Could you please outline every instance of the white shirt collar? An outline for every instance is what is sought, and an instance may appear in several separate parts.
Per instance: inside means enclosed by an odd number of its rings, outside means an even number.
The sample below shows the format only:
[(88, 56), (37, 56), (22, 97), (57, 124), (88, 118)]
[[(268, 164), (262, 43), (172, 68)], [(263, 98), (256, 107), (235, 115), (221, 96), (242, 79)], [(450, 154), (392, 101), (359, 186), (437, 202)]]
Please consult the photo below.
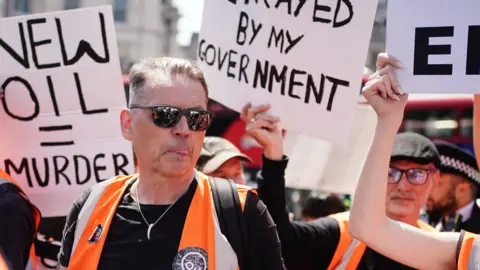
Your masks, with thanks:
[(472, 201), (472, 202), (461, 208), (456, 211), (456, 213), (461, 215), (462, 217), (462, 222), (464, 222), (470, 219), (473, 208), (475, 201)]

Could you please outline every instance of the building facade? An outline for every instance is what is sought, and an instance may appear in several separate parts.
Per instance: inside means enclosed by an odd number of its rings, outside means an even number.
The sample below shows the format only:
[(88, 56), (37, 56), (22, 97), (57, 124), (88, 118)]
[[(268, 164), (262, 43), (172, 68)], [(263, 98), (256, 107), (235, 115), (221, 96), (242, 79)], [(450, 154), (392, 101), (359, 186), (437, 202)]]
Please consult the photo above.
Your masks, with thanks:
[(123, 73), (127, 72), (132, 63), (141, 58), (156, 56), (163, 56), (184, 57), (184, 51), (178, 44), (176, 39), (177, 33), (177, 26), (180, 15), (178, 10), (174, 5), (171, 0), (159, 0), (155, 1), (149, 0), (51, 0), (0, 0), (0, 17), (4, 17), (71, 9), (103, 5), (112, 5), (116, 28), (117, 42), (119, 50), (119, 55)]
[(375, 70), (376, 62), (377, 55), (380, 53), (385, 52), (386, 46), (386, 33), (387, 11), (387, 0), (379, 0), (378, 3), (377, 10), (372, 31), (370, 45), (369, 50), (367, 56), (366, 67), (371, 68), (369, 69)]

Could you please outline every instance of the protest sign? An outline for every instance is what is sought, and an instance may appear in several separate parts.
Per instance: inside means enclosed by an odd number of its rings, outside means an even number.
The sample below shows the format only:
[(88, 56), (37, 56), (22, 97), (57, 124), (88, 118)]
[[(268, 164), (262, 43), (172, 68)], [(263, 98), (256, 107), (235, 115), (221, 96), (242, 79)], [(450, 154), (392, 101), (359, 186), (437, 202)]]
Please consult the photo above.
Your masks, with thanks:
[(480, 9), (480, 1), (474, 0), (461, 0), (457, 1), (445, 0), (390, 0), (388, 4), (387, 19), (387, 52), (396, 57), (404, 65), (404, 69), (398, 70), (396, 74), (403, 90), (410, 93), (462, 93), (467, 94), (480, 93), (480, 17), (478, 13)]
[(205, 0), (201, 32), (199, 37), (198, 58), (206, 75), (207, 81), (210, 87), (210, 97), (226, 106), (238, 111), (248, 102), (258, 105), (264, 103), (272, 104), (271, 113), (280, 117), (285, 129), (301, 134), (324, 139), (339, 144), (345, 143), (350, 132), (371, 34), (377, 4), (377, 0), (352, 1), (348, 0), (325, 1), (317, 0), (308, 1), (276, 0), (254, 1), (240, 0)]
[(370, 145), (373, 138), (376, 122), (376, 114), (369, 105), (359, 104), (355, 110), (355, 119), (353, 128), (348, 140), (347, 147), (338, 147), (329, 142), (305, 136), (287, 132), (285, 136), (285, 152), (289, 157), (289, 164), (286, 170), (286, 187), (315, 190), (345, 194), (353, 194)]
[(0, 167), (16, 179), (32, 201), (40, 208), (44, 217), (66, 216), (74, 199), (86, 188), (116, 175), (133, 173), (132, 145), (122, 138), (119, 121), (119, 113), (126, 103), (120, 68), (112, 10), (110, 6), (97, 7), (0, 19), (0, 85), (5, 94), (0, 107)]

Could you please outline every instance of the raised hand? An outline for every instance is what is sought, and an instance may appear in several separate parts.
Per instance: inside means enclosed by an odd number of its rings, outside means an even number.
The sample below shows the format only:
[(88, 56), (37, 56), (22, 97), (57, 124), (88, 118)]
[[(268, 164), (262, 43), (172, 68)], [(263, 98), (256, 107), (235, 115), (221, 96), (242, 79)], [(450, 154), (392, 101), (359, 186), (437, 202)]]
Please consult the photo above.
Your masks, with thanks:
[(264, 114), (270, 109), (270, 105), (263, 105), (254, 107), (249, 103), (242, 108), (241, 119), (246, 122), (246, 132), (258, 141), (257, 142), (263, 146), (265, 155), (268, 159), (275, 160), (281, 160), (283, 157), (283, 136), (281, 128), (279, 126), (280, 118), (271, 116)]
[(401, 122), (403, 118), (403, 114), (408, 97), (408, 95), (403, 92), (395, 77), (393, 72), (395, 68), (402, 68), (401, 64), (392, 56), (385, 54), (379, 54), (377, 61), (377, 71), (369, 77), (369, 81), (365, 85), (362, 91), (364, 96), (377, 114), (379, 120), (397, 121), (396, 123)]

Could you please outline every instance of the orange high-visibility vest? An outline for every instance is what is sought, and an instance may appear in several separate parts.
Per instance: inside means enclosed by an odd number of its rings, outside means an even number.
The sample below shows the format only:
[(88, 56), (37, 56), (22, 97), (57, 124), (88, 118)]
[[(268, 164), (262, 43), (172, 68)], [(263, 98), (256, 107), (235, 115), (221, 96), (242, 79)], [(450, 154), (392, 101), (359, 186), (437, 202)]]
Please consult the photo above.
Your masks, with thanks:
[[(233, 249), (219, 227), (211, 192), (211, 187), (207, 176), (200, 172), (196, 171), (196, 179), (198, 184), (190, 206), (187, 215), (174, 264), (178, 264), (179, 269), (196, 269), (195, 265), (191, 265), (192, 261), (200, 262), (199, 269), (218, 270), (238, 269), (237, 257)], [(138, 178), (136, 174), (128, 176), (118, 176), (114, 178), (100, 183), (93, 186), (90, 194), (80, 212), (77, 220), (71, 256), (68, 268), (69, 270), (86, 269), (97, 269), (113, 216), (122, 197), (130, 183)], [(248, 191), (252, 188), (241, 185), (237, 185), (240, 202), (243, 211)], [(195, 256), (194, 260), (189, 259), (188, 256)]]
[[(35, 224), (35, 228), (34, 239), (36, 237), (41, 218), (41, 214), (38, 208), (32, 204), (24, 193), (23, 190), (22, 192), (18, 194), (24, 198), (30, 206), (32, 210), (33, 215)], [(30, 257), (27, 265), (25, 269), (30, 270), (38, 269), (37, 268), (37, 263), (35, 250), (34, 245), (34, 241), (32, 241), (32, 244), (30, 250)], [(20, 186), (5, 172), (1, 170), (0, 171), (0, 185), (7, 183), (11, 183), (15, 185), (21, 190)]]
[(460, 249), (457, 255), (457, 270), (471, 270), (476, 269), (480, 254), (479, 250), (480, 246), (480, 239), (478, 235), (466, 231), (462, 231), (463, 237), (464, 238), (460, 239), (458, 247)]
[[(352, 238), (348, 231), (349, 219), (349, 212), (341, 212), (330, 216), (336, 219), (339, 225), (340, 233), (340, 239), (333, 257), (329, 266), (328, 270), (340, 269), (345, 270), (355, 270), (360, 262), (366, 249), (366, 245), (356, 239)], [(424, 230), (433, 232), (437, 231), (433, 227), (418, 219), (417, 227)]]

